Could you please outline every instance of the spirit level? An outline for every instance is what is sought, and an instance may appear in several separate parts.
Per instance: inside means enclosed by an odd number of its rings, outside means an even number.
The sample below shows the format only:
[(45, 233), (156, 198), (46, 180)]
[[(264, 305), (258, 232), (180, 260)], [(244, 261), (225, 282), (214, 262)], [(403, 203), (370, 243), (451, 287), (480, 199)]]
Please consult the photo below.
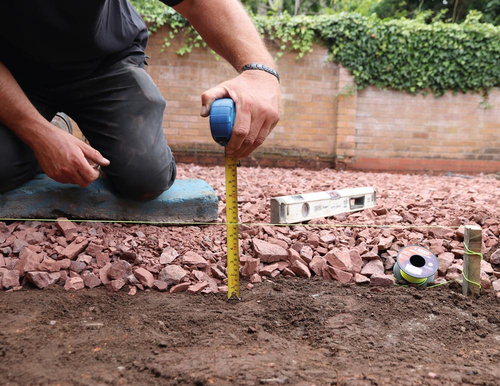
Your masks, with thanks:
[(271, 198), (271, 222), (274, 224), (297, 223), (316, 218), (327, 217), (342, 213), (351, 212), (371, 208), (376, 206), (376, 192), (374, 188), (369, 187), (356, 188), (319, 192), (276, 197)]

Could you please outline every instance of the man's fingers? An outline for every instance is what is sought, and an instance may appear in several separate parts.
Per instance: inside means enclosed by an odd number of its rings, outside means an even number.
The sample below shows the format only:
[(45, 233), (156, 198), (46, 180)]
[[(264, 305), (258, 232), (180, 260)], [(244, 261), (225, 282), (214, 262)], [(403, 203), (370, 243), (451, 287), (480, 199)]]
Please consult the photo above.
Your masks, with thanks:
[(246, 139), (248, 142), (249, 138), (253, 143), (254, 138), (250, 137), (252, 136), (251, 129), (252, 120), (251, 113), (249, 110), (242, 107), (236, 106), (237, 112), (230, 140), (226, 146), (225, 152), (227, 156), (231, 157), (235, 157), (239, 154), (239, 150)]
[(76, 183), (81, 187), (86, 187), (88, 186), (99, 177), (99, 171), (96, 170), (91, 167), (90, 166), (90, 170), (86, 169), (85, 170), (81, 169), (78, 170), (79, 179)]
[(109, 166), (110, 162), (109, 160), (102, 156), (100, 152), (88, 145), (82, 142), (82, 150), (86, 158), (101, 166)]
[(87, 186), (99, 177), (100, 173), (99, 168), (101, 166), (108, 166), (110, 163), (110, 161), (102, 156), (100, 152), (85, 143), (81, 142), (81, 148), (83, 153), (85, 157), (85, 161), (78, 169), (78, 174), (81, 180), (77, 182), (79, 186), (83, 187)]
[(241, 108), (237, 114), (233, 131), (233, 135), (237, 138), (232, 144), (233, 137), (226, 148), (226, 154), (229, 156), (240, 159), (245, 157), (250, 154), (263, 143), (274, 126), (275, 125), (274, 120), (266, 119), (267, 116), (261, 106), (257, 105), (247, 105), (247, 108)]
[(277, 123), (278, 122), (272, 123), (266, 121), (260, 131), (254, 142), (253, 142), (251, 146), (244, 148), (240, 148), (237, 158), (243, 158), (247, 157), (255, 150), (264, 143), (265, 140)]
[(201, 97), (201, 101), (202, 105), (200, 113), (201, 117), (207, 117), (210, 113), (211, 106), (214, 100), (224, 98), (230, 97), (228, 89), (221, 85), (215, 87), (204, 92)]

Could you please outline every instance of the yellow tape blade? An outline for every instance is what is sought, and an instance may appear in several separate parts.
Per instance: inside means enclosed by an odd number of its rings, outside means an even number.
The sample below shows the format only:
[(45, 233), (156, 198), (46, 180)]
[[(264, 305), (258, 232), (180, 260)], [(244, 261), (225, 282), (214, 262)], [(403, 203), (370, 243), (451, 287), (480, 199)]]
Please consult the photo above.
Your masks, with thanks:
[(238, 212), (237, 189), (237, 162), (234, 158), (225, 157), (226, 200), (226, 214), (227, 236), (227, 266), (228, 288), (228, 299), (236, 298), (240, 300), (239, 269), (239, 251), (238, 228)]

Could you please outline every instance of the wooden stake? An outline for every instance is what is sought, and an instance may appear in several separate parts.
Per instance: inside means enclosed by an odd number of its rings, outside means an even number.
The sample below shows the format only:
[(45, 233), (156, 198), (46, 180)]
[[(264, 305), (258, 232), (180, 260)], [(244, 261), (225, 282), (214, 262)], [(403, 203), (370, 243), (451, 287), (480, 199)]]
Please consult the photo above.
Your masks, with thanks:
[[(465, 247), (464, 250), (464, 264), (463, 271), (464, 275), (463, 284), (463, 294), (467, 295), (470, 293), (472, 297), (478, 297), (480, 293), (480, 286), (474, 283), (480, 283), (480, 278), (481, 256), (477, 254), (469, 253)], [(464, 241), (465, 246), (472, 252), (481, 253), (482, 243), (482, 228), (476, 225), (465, 225)]]

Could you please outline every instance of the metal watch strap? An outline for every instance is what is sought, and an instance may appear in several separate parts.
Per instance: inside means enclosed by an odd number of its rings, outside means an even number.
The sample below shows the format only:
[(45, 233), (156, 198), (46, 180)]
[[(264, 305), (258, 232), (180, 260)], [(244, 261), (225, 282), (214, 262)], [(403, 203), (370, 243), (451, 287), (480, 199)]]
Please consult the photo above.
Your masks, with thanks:
[(249, 70), (259, 70), (264, 71), (270, 74), (275, 76), (278, 80), (278, 82), (280, 82), (280, 78), (278, 72), (274, 69), (268, 66), (262, 64), (256, 63), (249, 63), (251, 64), (247, 64), (241, 68), (240, 73)]

